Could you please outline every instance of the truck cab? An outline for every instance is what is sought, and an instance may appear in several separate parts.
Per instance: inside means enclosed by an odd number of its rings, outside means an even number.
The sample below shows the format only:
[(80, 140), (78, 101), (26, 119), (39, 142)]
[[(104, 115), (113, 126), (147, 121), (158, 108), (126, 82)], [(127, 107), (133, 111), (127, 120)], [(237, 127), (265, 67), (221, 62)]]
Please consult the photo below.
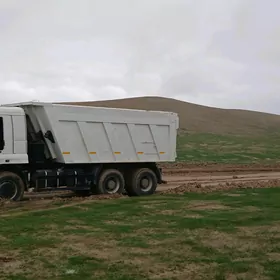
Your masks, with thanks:
[(26, 119), (24, 111), (22, 108), (12, 107), (0, 107), (0, 165), (21, 164), (28, 164), (27, 144), (27, 140)]

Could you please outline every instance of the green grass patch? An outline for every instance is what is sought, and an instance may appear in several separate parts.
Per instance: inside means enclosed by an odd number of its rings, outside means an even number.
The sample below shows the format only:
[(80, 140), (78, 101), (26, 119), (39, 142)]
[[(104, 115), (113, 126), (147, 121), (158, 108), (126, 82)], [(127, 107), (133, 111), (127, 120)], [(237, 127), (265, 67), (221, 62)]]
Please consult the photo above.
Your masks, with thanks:
[(96, 201), (54, 210), (26, 213), (16, 216), (0, 218), (0, 270), (2, 279), (137, 279), (279, 279), (280, 261), (280, 188), (269, 189), (250, 189), (204, 194), (190, 193), (183, 195), (165, 195), (107, 201)]
[(246, 136), (224, 135), (210, 134), (211, 133), (200, 134), (181, 132), (178, 134), (177, 149), (178, 161), (195, 162), (210, 162), (233, 163), (271, 162), (280, 161), (280, 134), (272, 134), (261, 136), (256, 136), (252, 137)]

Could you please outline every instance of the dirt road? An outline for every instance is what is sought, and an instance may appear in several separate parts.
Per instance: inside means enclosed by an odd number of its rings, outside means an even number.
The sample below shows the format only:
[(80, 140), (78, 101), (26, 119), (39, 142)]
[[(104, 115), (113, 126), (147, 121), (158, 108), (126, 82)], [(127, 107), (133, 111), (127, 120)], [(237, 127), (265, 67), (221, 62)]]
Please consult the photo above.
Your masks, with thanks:
[[(186, 191), (206, 191), (220, 190), (239, 187), (280, 187), (280, 172), (279, 167), (243, 167), (230, 166), (224, 167), (223, 166), (197, 167), (191, 168), (183, 166), (179, 166), (177, 167), (165, 168), (163, 176), (167, 183), (159, 186), (156, 194), (167, 193), (183, 193)], [(72, 192), (62, 193), (53, 192), (51, 193), (41, 193), (37, 194), (31, 193), (26, 193), (24, 201), (15, 203), (4, 201), (0, 202), (0, 217), (10, 216), (16, 213), (23, 213), (26, 211), (39, 211), (47, 209), (54, 209), (82, 203), (87, 203), (87, 201), (119, 198), (121, 196), (101, 196), (79, 197), (74, 196)]]
[(203, 185), (213, 185), (213, 186), (221, 184), (242, 182), (242, 183), (255, 181), (259, 182), (261, 181), (280, 180), (280, 172), (257, 172), (255, 173), (251, 171), (245, 172), (234, 172), (234, 173), (226, 171), (227, 172), (215, 172), (211, 173), (207, 172), (203, 173), (204, 172), (196, 172), (188, 174), (166, 174), (163, 178), (167, 181), (167, 185), (161, 185), (157, 190), (162, 191), (172, 188), (178, 187), (183, 184), (196, 183)]

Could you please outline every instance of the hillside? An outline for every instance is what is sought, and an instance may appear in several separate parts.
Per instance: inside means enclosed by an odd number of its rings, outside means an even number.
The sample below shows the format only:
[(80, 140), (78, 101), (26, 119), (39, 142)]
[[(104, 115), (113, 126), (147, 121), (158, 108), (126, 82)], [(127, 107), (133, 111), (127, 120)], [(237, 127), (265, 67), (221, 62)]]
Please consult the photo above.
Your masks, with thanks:
[[(112, 107), (119, 108), (139, 109), (152, 110), (170, 111), (178, 113), (180, 118), (180, 128), (189, 132), (223, 134), (248, 135), (261, 135), (273, 132), (280, 132), (280, 116), (266, 113), (242, 110), (222, 109), (203, 106), (168, 98), (156, 97), (140, 97), (138, 98), (131, 98), (115, 100), (110, 100), (90, 102), (76, 102), (73, 104), (88, 106)], [(70, 105), (74, 103), (66, 103)]]

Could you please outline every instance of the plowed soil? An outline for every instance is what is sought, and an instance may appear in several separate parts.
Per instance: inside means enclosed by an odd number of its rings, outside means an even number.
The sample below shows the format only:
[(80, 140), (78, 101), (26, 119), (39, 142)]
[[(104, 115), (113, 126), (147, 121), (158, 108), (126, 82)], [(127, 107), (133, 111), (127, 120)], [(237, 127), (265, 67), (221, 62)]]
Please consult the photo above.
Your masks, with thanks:
[[(168, 193), (181, 194), (187, 192), (208, 192), (242, 188), (253, 188), (276, 187), (280, 187), (280, 165), (263, 166), (259, 165), (214, 165), (190, 165), (178, 164), (176, 165), (167, 165), (163, 166), (163, 174), (164, 180), (168, 182), (159, 186), (155, 195)], [(24, 201), (18, 202), (0, 201), (0, 217), (15, 215), (20, 215), (25, 212), (46, 210), (47, 209), (55, 209), (67, 207), (73, 205), (90, 202), (94, 200), (113, 199), (130, 199), (124, 195), (114, 195), (110, 196), (106, 195), (99, 196), (79, 197), (70, 192), (46, 192), (44, 193), (26, 193)]]
[(237, 172), (241, 173), (269, 171), (280, 171), (280, 163), (275, 163), (269, 164), (271, 163), (263, 164), (259, 163), (251, 164), (233, 164), (211, 163), (189, 163), (179, 162), (181, 163), (167, 164), (161, 164), (160, 166), (165, 174), (173, 174), (180, 173), (184, 174), (189, 173), (210, 173), (215, 172), (213, 173)]

